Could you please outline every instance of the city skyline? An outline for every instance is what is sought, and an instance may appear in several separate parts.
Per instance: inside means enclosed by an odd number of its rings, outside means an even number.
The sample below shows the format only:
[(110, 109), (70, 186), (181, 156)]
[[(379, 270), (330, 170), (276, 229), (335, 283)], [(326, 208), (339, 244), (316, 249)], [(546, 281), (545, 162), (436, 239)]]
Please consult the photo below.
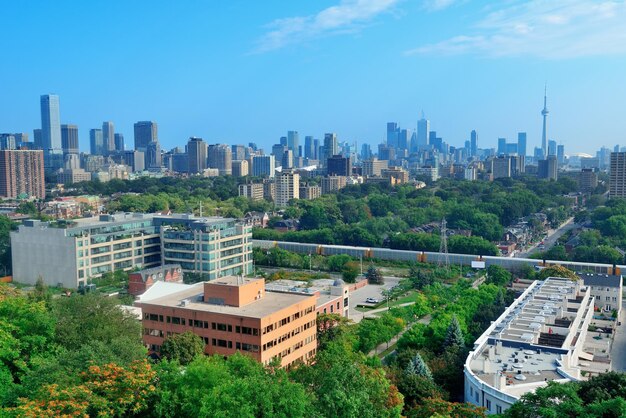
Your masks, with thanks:
[[(452, 145), (462, 146), (475, 128), (479, 136), (479, 146), (495, 144), (500, 136), (512, 141), (519, 131), (528, 132), (528, 152), (541, 144), (543, 86), (548, 81), (550, 114), (548, 139), (564, 144), (569, 153), (585, 152), (626, 142), (626, 124), (619, 114), (626, 104), (626, 92), (621, 69), (626, 68), (625, 46), (626, 30), (620, 23), (626, 16), (626, 7), (622, 1), (589, 6), (582, 2), (516, 2), (485, 7), (469, 2), (439, 1), (411, 3), (388, 0), (364, 0), (336, 2), (253, 5), (235, 2), (227, 6), (196, 4), (170, 8), (160, 4), (111, 2), (105, 10), (86, 4), (68, 14), (68, 7), (42, 2), (27, 13), (18, 5), (8, 4), (4, 9), (10, 34), (2, 49), (16, 61), (29, 62), (35, 56), (46, 65), (6, 66), (0, 70), (0, 78), (13, 81), (2, 86), (4, 100), (0, 107), (0, 131), (30, 133), (39, 126), (40, 113), (34, 103), (40, 95), (54, 92), (61, 97), (61, 123), (79, 125), (80, 149), (88, 150), (89, 130), (101, 128), (103, 121), (113, 121), (116, 131), (125, 135), (127, 148), (132, 147), (133, 123), (152, 119), (160, 125), (159, 139), (164, 150), (179, 146), (195, 135), (211, 143), (256, 143), (267, 150), (291, 129), (301, 135), (322, 139), (325, 132), (336, 132), (340, 141), (377, 144), (385, 140), (385, 123), (396, 120), (402, 128), (415, 129), (422, 109), (439, 136)], [(45, 33), (50, 42), (38, 43), (50, 17), (64, 29)], [(108, 30), (94, 30), (89, 23), (93, 14), (111, 23)], [(126, 30), (140, 13), (146, 15), (135, 32)], [(70, 61), (56, 43), (74, 52)], [(102, 50), (117, 59), (102, 61)], [(514, 26), (517, 43), (505, 23)]]

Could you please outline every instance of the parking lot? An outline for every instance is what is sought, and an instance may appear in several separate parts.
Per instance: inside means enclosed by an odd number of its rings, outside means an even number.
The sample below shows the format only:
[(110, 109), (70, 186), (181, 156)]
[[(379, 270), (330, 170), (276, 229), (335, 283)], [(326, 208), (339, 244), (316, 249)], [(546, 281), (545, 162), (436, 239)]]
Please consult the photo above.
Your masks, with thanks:
[(364, 287), (356, 290), (350, 294), (349, 313), (350, 318), (355, 322), (359, 322), (364, 318), (364, 313), (360, 312), (355, 309), (357, 305), (366, 305), (366, 298), (374, 298), (383, 301), (382, 290), (391, 288), (399, 283), (402, 278), (397, 277), (385, 276), (385, 285), (367, 285)]

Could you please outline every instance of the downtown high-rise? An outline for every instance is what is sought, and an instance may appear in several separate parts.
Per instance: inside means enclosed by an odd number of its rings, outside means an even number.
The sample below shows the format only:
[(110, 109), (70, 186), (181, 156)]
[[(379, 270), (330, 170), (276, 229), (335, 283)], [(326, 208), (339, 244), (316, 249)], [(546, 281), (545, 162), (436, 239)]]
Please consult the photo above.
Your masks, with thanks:
[(63, 160), (60, 115), (60, 104), (58, 95), (49, 94), (40, 96), (41, 120), (41, 147), (44, 152), (44, 165), (47, 170), (55, 170), (62, 167)]

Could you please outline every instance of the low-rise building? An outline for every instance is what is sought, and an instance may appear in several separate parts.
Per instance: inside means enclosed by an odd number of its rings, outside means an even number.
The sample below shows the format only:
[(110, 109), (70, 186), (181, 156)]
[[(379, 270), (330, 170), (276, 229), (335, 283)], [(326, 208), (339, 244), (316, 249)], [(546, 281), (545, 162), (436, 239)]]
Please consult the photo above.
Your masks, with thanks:
[(239, 188), (239, 196), (245, 197), (254, 200), (262, 200), (264, 197), (264, 183), (250, 183), (248, 184), (240, 184), (238, 188)]
[(595, 307), (605, 312), (610, 313), (615, 310), (618, 318), (622, 307), (622, 297), (623, 281), (621, 275), (594, 274), (592, 273), (582, 273), (578, 275), (584, 282), (584, 284), (590, 288), (591, 294), (595, 299)]
[(266, 291), (264, 279), (230, 276), (191, 285), (174, 285), (171, 292), (167, 291), (169, 283), (157, 283), (135, 304), (143, 309), (143, 341), (152, 352), (158, 353), (164, 340), (169, 336), (190, 331), (201, 337), (205, 344), (205, 353), (228, 356), (240, 351), (267, 365), (277, 358), (283, 367), (299, 362), (305, 362), (314, 356), (317, 348), (316, 307), (317, 296), (308, 294), (283, 293)]
[(128, 273), (128, 292), (130, 295), (137, 296), (141, 295), (153, 286), (157, 282), (183, 283), (183, 273), (180, 265), (176, 264), (170, 264)]
[(521, 396), (553, 381), (562, 383), (582, 379), (579, 358), (594, 357), (583, 351), (587, 330), (594, 313), (594, 298), (589, 287), (571, 279), (551, 277), (543, 281), (534, 281), (477, 340), (464, 365), (465, 383), (465, 401), (487, 409), (488, 414), (501, 413), (519, 400)]

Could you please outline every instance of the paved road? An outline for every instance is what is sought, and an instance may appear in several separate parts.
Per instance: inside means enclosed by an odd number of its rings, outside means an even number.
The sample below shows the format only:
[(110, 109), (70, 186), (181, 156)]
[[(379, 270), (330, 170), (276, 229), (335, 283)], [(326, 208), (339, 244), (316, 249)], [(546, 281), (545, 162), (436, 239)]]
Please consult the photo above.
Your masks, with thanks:
[[(558, 239), (567, 232), (577, 227), (579, 225), (573, 221), (573, 218), (569, 218), (567, 221), (562, 224), (558, 229), (554, 230), (548, 230), (548, 237), (544, 240), (545, 250), (546, 251), (556, 244)], [(536, 251), (539, 244), (535, 244), (525, 251), (517, 254), (516, 255), (517, 258), (526, 258), (534, 252)]]
[[(356, 310), (356, 306), (360, 304), (365, 304), (365, 300), (370, 297), (381, 300), (385, 299), (382, 295), (382, 290), (389, 289), (397, 284), (404, 278), (388, 276), (384, 276), (385, 285), (367, 285), (350, 293), (349, 304), (349, 318), (355, 322), (360, 322), (364, 316), (370, 316), (371, 312), (364, 313)], [(384, 308), (381, 305), (380, 309)]]
[(612, 370), (624, 372), (626, 371), (626, 314), (624, 306), (625, 301), (624, 300), (620, 316), (621, 326), (617, 326), (611, 350), (611, 354), (612, 364), (611, 363)]

